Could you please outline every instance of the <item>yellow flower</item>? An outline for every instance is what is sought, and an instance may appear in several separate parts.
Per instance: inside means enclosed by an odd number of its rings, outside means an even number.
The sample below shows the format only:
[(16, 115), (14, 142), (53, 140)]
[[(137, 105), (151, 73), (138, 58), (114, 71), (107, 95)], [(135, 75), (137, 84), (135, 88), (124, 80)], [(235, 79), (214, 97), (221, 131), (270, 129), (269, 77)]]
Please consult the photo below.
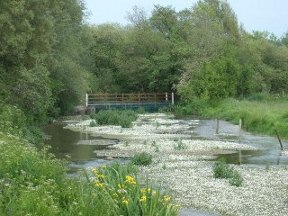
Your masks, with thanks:
[(96, 177), (100, 180), (102, 180), (106, 177), (102, 174), (96, 174)]
[(129, 184), (136, 185), (136, 181), (134, 177), (128, 175), (128, 176), (125, 177), (125, 182)]
[(124, 198), (122, 201), (123, 204), (128, 205), (129, 201), (129, 199), (128, 198)]
[(171, 201), (171, 196), (167, 195), (166, 194), (163, 198), (164, 201), (167, 202)]
[(96, 182), (95, 185), (100, 188), (103, 188), (104, 187), (104, 183), (98, 182)]
[(151, 188), (142, 188), (141, 191), (142, 194), (146, 195), (148, 192), (148, 194), (151, 193)]
[(142, 197), (141, 195), (140, 202), (146, 202), (146, 198), (147, 199), (145, 195), (143, 195)]
[(100, 172), (95, 168), (92, 168), (92, 172), (96, 175)]
[(117, 193), (113, 193), (112, 196), (114, 199), (118, 198), (118, 194)]

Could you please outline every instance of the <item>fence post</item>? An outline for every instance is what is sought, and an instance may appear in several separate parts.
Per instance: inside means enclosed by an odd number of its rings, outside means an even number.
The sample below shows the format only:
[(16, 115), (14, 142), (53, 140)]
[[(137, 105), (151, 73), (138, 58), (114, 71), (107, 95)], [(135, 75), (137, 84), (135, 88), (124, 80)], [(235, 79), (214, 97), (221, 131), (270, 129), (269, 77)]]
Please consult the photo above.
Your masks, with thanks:
[(242, 124), (242, 120), (240, 117), (239, 122), (239, 130), (238, 137), (239, 135), (238, 139), (240, 143), (241, 132)]
[(171, 101), (173, 106), (174, 104), (174, 92), (172, 92), (171, 97), (172, 95)]
[(216, 121), (216, 134), (219, 134), (219, 118), (217, 118)]
[(278, 139), (280, 146), (282, 152), (284, 150), (282, 142), (279, 134), (277, 130), (275, 128), (276, 135)]
[(85, 104), (87, 108), (88, 106), (88, 94), (86, 93), (85, 100)]

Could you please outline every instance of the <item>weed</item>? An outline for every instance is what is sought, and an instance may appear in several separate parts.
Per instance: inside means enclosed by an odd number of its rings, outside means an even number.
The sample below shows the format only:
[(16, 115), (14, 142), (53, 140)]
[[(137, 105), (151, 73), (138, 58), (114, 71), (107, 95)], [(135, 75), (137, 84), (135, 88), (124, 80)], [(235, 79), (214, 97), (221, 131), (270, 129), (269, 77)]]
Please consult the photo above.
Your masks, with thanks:
[(243, 179), (239, 173), (240, 172), (238, 172), (235, 170), (233, 170), (231, 178), (229, 180), (230, 185), (234, 186), (239, 187), (242, 185)]
[(152, 147), (156, 147), (156, 142), (157, 141), (153, 140), (151, 145)]
[(94, 120), (93, 119), (90, 123), (90, 127), (96, 127), (97, 125), (96, 121)]
[(167, 168), (165, 163), (164, 165), (163, 163), (162, 168), (163, 169), (165, 170)]
[(178, 151), (186, 149), (187, 147), (183, 142), (181, 139), (180, 140), (179, 139), (174, 147), (174, 150), (178, 150)]
[(151, 164), (152, 162), (152, 155), (148, 154), (149, 153), (141, 152), (143, 153), (135, 154), (131, 160), (132, 164), (137, 165), (141, 165), (146, 166)]
[(137, 115), (134, 111), (128, 110), (101, 110), (96, 114), (92, 116), (97, 122), (100, 125), (119, 125), (124, 128), (127, 128), (132, 126), (132, 122), (136, 120), (137, 119)]
[(129, 142), (127, 141), (125, 141), (124, 144), (125, 147), (128, 147), (129, 146)]
[(240, 174), (241, 173), (239, 173), (227, 164), (226, 163), (224, 160), (220, 160), (216, 162), (213, 167), (213, 174), (215, 178), (222, 178), (229, 179), (229, 182), (231, 185), (239, 187), (242, 184), (243, 180)]
[(155, 148), (155, 152), (160, 152), (159, 146), (156, 146)]

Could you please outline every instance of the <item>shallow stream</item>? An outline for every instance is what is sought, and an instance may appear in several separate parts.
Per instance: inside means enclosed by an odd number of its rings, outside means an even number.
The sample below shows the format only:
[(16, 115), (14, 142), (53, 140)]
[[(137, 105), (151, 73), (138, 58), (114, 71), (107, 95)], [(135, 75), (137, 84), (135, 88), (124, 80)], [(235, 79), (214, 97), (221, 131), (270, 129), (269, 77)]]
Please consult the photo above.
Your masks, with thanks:
[[(216, 155), (215, 160), (221, 157), (224, 157), (228, 163), (240, 164), (261, 165), (267, 166), (280, 164), (283, 165), (288, 165), (288, 159), (287, 155), (281, 153), (279, 143), (277, 139), (273, 137), (257, 135), (253, 135), (241, 130), (239, 142), (239, 127), (223, 120), (219, 122), (219, 134), (215, 134), (216, 128), (216, 120), (199, 120), (194, 118), (186, 119), (174, 119), (164, 117), (158, 119), (156, 127), (158, 130), (159, 134), (171, 133), (171, 131), (165, 131), (166, 127), (172, 124), (176, 125), (177, 130), (173, 131), (173, 133), (187, 135), (192, 139), (211, 140), (216, 140), (243, 143), (255, 147), (260, 150), (233, 151), (220, 155)], [(55, 123), (46, 126), (44, 129), (49, 138), (45, 143), (51, 146), (51, 151), (55, 154), (57, 158), (64, 158), (70, 161), (70, 167), (72, 172), (80, 168), (84, 168), (102, 165), (117, 161), (125, 162), (125, 159), (109, 158), (97, 157), (97, 150), (101, 150), (113, 147), (113, 145), (117, 144), (121, 138), (117, 139), (100, 136), (92, 136), (86, 133), (76, 132), (68, 129), (64, 129), (65, 123)], [(137, 122), (137, 125), (155, 124), (155, 122), (150, 121), (149, 118), (143, 118)], [(288, 146), (287, 142), (282, 142), (286, 150)]]

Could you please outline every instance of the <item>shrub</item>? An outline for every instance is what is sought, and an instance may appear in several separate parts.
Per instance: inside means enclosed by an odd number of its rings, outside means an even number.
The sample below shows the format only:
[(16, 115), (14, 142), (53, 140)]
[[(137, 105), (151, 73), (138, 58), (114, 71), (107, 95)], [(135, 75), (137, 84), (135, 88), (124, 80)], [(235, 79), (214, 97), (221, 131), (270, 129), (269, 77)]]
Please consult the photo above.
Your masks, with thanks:
[(178, 141), (174, 147), (174, 150), (180, 151), (186, 149), (187, 147), (183, 142), (182, 140), (178, 140)]
[(131, 160), (132, 164), (137, 165), (141, 165), (146, 166), (151, 164), (152, 162), (152, 155), (148, 154), (149, 153), (141, 152), (143, 153), (135, 154)]
[(229, 179), (229, 182), (231, 185), (239, 187), (242, 184), (243, 180), (240, 174), (235, 170), (227, 164), (226, 164), (224, 160), (220, 160), (216, 162), (213, 167), (213, 173), (215, 178), (222, 178)]
[(97, 124), (95, 120), (94, 120), (90, 122), (90, 127), (94, 127), (98, 125)]
[(93, 117), (97, 122), (100, 125), (119, 125), (122, 127), (126, 128), (131, 127), (133, 120), (134, 122), (137, 118), (137, 114), (133, 111), (129, 110), (101, 110), (95, 115), (93, 115)]

